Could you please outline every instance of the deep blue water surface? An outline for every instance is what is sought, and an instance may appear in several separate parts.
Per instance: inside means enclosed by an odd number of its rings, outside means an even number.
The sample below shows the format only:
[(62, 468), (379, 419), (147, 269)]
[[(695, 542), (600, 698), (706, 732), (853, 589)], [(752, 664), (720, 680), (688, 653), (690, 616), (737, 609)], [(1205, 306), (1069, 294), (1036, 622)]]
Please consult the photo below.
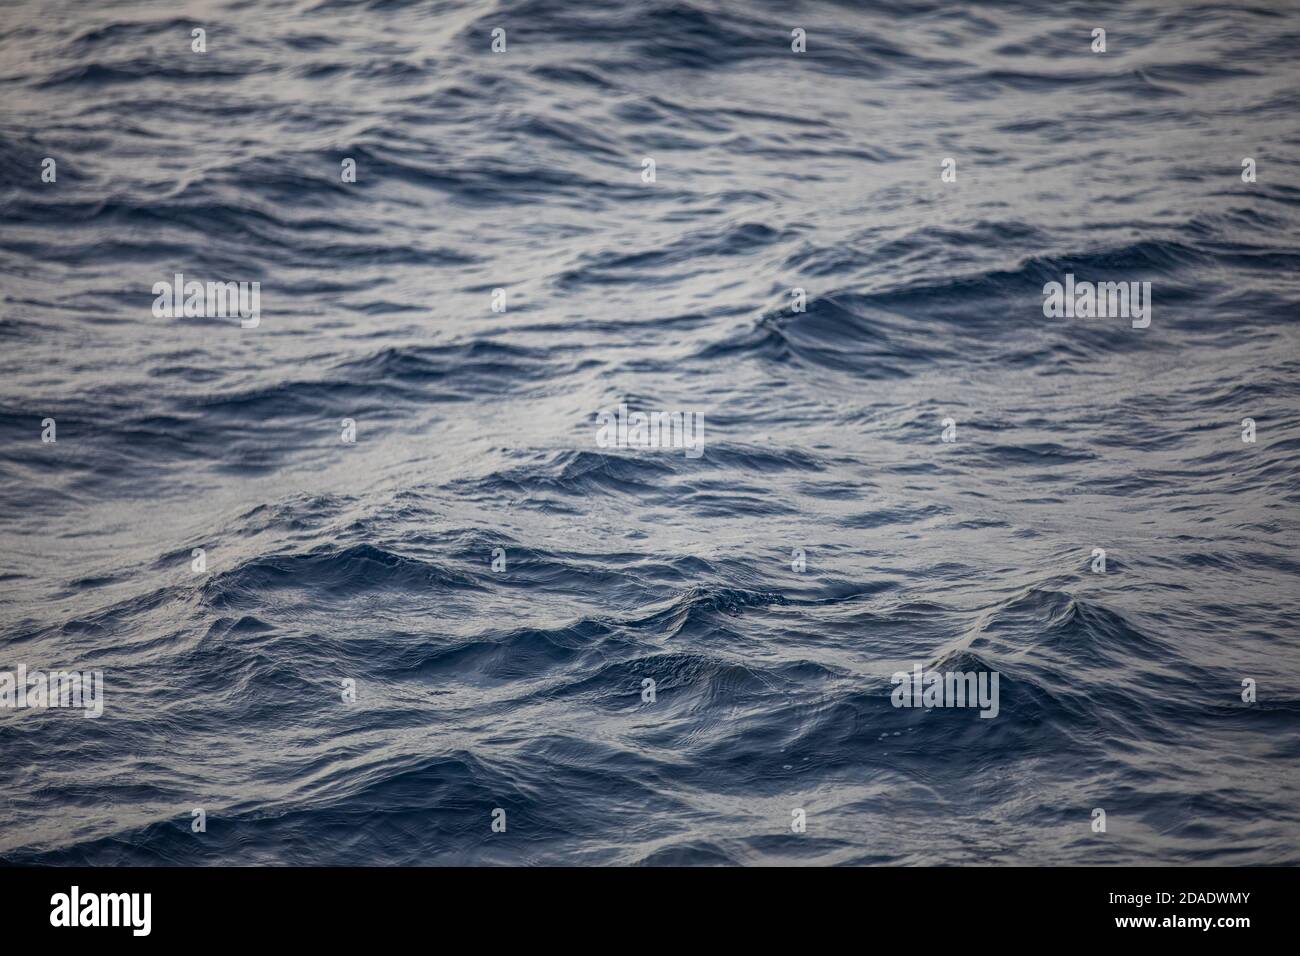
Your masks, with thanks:
[[(0, 709), (0, 861), (107, 863), (1300, 863), (1300, 350), (1300, 6), (1281, 3), (723, 3), (710, 0), (97, 3), (0, 3), (0, 667), (102, 669), (105, 714)], [(594, 415), (618, 404), (705, 414), (705, 454), (598, 447)], [(1000, 673), (1000, 714), (892, 707), (890, 674), (916, 665)], [(222, 318), (156, 318), (151, 287), (178, 272), (199, 280), (261, 282), (261, 327)], [(1152, 283), (1152, 322), (1045, 318), (1042, 287), (1065, 277)], [(1090, 52), (1092, 28), (1107, 29), (1107, 53)]]

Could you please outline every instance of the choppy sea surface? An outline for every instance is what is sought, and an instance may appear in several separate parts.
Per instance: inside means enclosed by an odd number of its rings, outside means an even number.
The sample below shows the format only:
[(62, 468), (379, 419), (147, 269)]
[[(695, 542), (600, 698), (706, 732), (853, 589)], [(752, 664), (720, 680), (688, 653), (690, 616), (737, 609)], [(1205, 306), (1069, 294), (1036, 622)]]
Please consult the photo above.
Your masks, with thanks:
[[(1287, 3), (804, 3), (643, 1), (51, 3), (0, 3), (0, 668), (102, 670), (104, 713), (0, 709), (0, 861), (64, 864), (937, 864), (1300, 863), (1300, 351), (1300, 6)], [(617, 405), (703, 413), (705, 453), (600, 447), (594, 416)], [(1065, 278), (1152, 283), (1151, 324), (1044, 317), (1043, 284)], [(1000, 674), (1000, 713), (893, 707), (891, 674), (914, 667)], [(177, 274), (204, 281), (260, 281), (262, 321), (154, 317), (152, 286)]]

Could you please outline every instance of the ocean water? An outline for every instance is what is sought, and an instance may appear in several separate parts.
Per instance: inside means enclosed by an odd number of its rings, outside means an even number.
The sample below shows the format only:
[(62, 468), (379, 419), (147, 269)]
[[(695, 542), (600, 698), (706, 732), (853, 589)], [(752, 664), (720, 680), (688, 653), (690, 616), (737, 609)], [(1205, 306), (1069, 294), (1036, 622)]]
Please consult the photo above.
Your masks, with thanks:
[[(103, 672), (102, 717), (53, 708), (0, 708), (0, 862), (61, 864), (1300, 864), (1300, 369), (1296, 325), (1300, 288), (1300, 6), (1287, 3), (788, 3), (645, 0), (102, 2), (0, 3), (0, 670)], [(966, 708), (894, 707), (892, 674), (917, 667), (999, 675), (997, 716)], [(596, 415), (619, 406), (703, 415), (703, 454), (600, 443)], [(154, 315), (155, 283), (185, 279), (260, 283), (260, 321)], [(1150, 281), (1150, 323), (1045, 316), (1044, 284)]]

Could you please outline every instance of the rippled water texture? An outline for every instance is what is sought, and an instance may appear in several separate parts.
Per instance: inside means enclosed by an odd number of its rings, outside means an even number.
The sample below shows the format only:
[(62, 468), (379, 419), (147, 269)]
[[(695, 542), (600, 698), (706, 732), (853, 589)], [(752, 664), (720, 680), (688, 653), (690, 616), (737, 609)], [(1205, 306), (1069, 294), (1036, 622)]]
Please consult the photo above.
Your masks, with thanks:
[[(0, 710), (0, 861), (55, 863), (1300, 863), (1297, 303), (1300, 299), (1300, 5), (1263, 3), (799, 4), (692, 0), (258, 3), (3, 3), (0, 16), (0, 666), (103, 670), (103, 718), (55, 710)], [(618, 405), (704, 413), (704, 455), (597, 445), (596, 413)], [(1065, 277), (1152, 283), (1152, 323), (1044, 317), (1042, 288)], [(894, 708), (890, 675), (913, 666), (1000, 673), (1000, 711)], [(261, 282), (261, 322), (154, 317), (152, 285), (180, 273), (197, 280)], [(1090, 51), (1092, 28), (1107, 29), (1107, 53)]]

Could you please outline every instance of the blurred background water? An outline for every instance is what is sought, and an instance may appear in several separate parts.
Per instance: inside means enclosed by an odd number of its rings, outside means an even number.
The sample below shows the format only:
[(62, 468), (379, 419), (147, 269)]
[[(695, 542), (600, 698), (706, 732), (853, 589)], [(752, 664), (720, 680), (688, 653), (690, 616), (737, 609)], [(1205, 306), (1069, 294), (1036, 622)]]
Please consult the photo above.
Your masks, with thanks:
[[(1300, 863), (1297, 523), (1300, 7), (1259, 3), (613, 2), (26, 2), (0, 6), (0, 667), (102, 669), (105, 715), (0, 710), (0, 860), (45, 863)], [(598, 448), (594, 416), (619, 403), (705, 414), (705, 455)], [(1000, 714), (893, 708), (889, 675), (916, 665), (1000, 672)], [(151, 286), (179, 272), (200, 280), (261, 282), (262, 323), (153, 317)], [(1041, 286), (1070, 272), (1082, 280), (1152, 282), (1153, 321), (1044, 319)], [(1090, 52), (1092, 28), (1107, 29), (1107, 53)], [(57, 444), (40, 442), (43, 418), (57, 419)], [(40, 182), (42, 158), (57, 160), (57, 183)], [(1090, 572), (1092, 549), (1107, 549), (1107, 573)], [(356, 420), (356, 445), (340, 442), (341, 419)], [(792, 808), (807, 810), (807, 833), (791, 833)], [(791, 52), (791, 29), (807, 30), (807, 53)], [(1258, 183), (1241, 181), (1242, 158), (1257, 160)], [(940, 182), (943, 158), (957, 159), (957, 182)], [(1092, 809), (1107, 810), (1107, 834), (1092, 833)]]

